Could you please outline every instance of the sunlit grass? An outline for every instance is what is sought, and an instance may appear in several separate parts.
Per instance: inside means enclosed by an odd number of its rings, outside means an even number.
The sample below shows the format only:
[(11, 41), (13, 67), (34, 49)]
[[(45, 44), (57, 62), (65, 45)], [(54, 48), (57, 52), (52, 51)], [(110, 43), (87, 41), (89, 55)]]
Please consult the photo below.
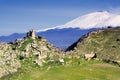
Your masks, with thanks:
[[(119, 67), (109, 64), (99, 61), (94, 60), (88, 61), (87, 61), (83, 59), (83, 61), (81, 58), (80, 62), (81, 62), (80, 64), (76, 64), (62, 65), (47, 65), (42, 67), (32, 66), (32, 68), (30, 68), (31, 67), (26, 66), (27, 67), (29, 68), (26, 69), (25, 68), (25, 65), (23, 69), (19, 70), (20, 71), (12, 75), (8, 75), (8, 76), (2, 78), (1, 80), (120, 80), (119, 73), (120, 75), (120, 67)], [(79, 60), (75, 60), (73, 61), (77, 61)]]

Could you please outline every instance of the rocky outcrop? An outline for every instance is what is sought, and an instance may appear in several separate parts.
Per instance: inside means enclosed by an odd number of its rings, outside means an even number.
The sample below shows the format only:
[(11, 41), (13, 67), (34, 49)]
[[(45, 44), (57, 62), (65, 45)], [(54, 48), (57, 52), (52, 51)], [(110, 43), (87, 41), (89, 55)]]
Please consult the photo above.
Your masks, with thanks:
[(0, 43), (0, 77), (2, 77), (3, 76), (17, 71), (17, 69), (21, 67), (21, 66), (20, 62), (16, 59), (17, 55), (17, 51), (12, 50), (12, 48), (10, 44), (4, 43)]
[[(22, 39), (16, 39), (15, 41), (8, 44), (9, 43), (1, 43), (0, 46), (0, 77), (2, 77), (2, 76), (16, 72), (17, 72), (18, 68), (22, 68), (20, 67), (22, 66), (21, 61), (23, 64), (26, 59), (27, 59), (31, 61), (31, 63), (38, 64), (36, 65), (42, 66), (46, 63), (52, 60), (58, 60), (62, 58), (63, 56), (62, 51), (54, 46), (48, 42), (47, 41), (45, 38), (39, 36), (37, 37), (35, 36), (35, 32), (36, 31), (32, 30), (28, 32), (26, 37)], [(47, 61), (46, 59), (47, 57)]]

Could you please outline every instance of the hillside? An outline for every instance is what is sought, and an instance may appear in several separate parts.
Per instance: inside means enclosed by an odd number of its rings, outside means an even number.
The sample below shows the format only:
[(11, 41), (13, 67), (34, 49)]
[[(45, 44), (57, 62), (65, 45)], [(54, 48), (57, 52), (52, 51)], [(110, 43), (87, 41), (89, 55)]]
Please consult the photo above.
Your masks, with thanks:
[(68, 51), (73, 50), (74, 53), (78, 53), (80, 55), (84, 57), (87, 54), (95, 54), (95, 58), (96, 57), (99, 59), (106, 60), (104, 61), (109, 61), (109, 60), (111, 61), (120, 62), (120, 27), (116, 27), (118, 28), (108, 28), (106, 29), (93, 31), (85, 35), (72, 45), (65, 51)]
[[(17, 39), (13, 42), (7, 43), (1, 43), (0, 46), (0, 53), (1, 51), (0, 58), (0, 80), (108, 80), (120, 80), (119, 73), (120, 75), (120, 67), (116, 64), (111, 63), (107, 63), (103, 61), (94, 59), (90, 60), (86, 60), (85, 58), (81, 57), (81, 55), (76, 53), (76, 49), (72, 51), (64, 52), (52, 45), (53, 44), (48, 43), (46, 39), (40, 36), (36, 36), (34, 30), (27, 32), (27, 36), (21, 39)], [(111, 30), (109, 29), (105, 29), (108, 30), (107, 32)], [(117, 31), (115, 28), (116, 32), (117, 32), (118, 28)], [(90, 34), (93, 33), (92, 31)], [(117, 41), (119, 41), (118, 38)]]
[[(34, 33), (35, 32), (31, 32), (31, 31), (27, 33), (27, 36), (22, 39), (18, 39), (15, 41), (8, 44), (6, 43), (1, 43), (0, 46), (0, 77), (10, 74), (14, 73), (18, 71), (18, 69), (24, 68), (27, 65), (28, 67), (36, 66), (34, 65), (38, 66), (36, 65), (41, 66), (43, 66), (43, 64), (46, 64), (52, 61), (54, 62), (55, 61), (60, 60), (58, 59), (62, 58), (62, 51), (46, 41), (47, 40), (42, 37), (38, 36), (37, 38)], [(26, 64), (29, 64), (29, 66), (28, 65)]]

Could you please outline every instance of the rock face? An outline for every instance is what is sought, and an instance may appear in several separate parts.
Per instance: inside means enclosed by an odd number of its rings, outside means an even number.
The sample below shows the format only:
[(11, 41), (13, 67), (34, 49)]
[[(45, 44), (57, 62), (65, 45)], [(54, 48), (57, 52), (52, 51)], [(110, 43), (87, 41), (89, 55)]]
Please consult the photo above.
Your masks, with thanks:
[(0, 43), (0, 77), (2, 77), (3, 76), (17, 71), (17, 69), (21, 67), (20, 62), (16, 59), (17, 53), (16, 51), (12, 50), (12, 48), (10, 44), (4, 43)]
[[(107, 60), (115, 61), (119, 62), (120, 60), (120, 27), (116, 27), (118, 28), (108, 28), (106, 29), (93, 31), (85, 35), (76, 42), (69, 47), (66, 51), (71, 51), (71, 49), (73, 53), (76, 53), (83, 57), (85, 56), (86, 58), (94, 56), (94, 55), (91, 54), (91, 52), (96, 54), (96, 56), (98, 59)], [(87, 55), (88, 53), (89, 55), (89, 56)]]
[(58, 60), (62, 58), (63, 56), (62, 51), (51, 44), (47, 42), (47, 40), (39, 36), (37, 37), (35, 36), (35, 32), (36, 31), (32, 30), (28, 32), (26, 37), (23, 39), (18, 39), (14, 42), (8, 43), (10, 44), (5, 43), (1, 43), (0, 46), (0, 77), (4, 76), (5, 75), (10, 74), (14, 72), (17, 72), (18, 68), (21, 68), (23, 62), (28, 59), (29, 61), (30, 59), (31, 63), (41, 66), (46, 63), (52, 60)]

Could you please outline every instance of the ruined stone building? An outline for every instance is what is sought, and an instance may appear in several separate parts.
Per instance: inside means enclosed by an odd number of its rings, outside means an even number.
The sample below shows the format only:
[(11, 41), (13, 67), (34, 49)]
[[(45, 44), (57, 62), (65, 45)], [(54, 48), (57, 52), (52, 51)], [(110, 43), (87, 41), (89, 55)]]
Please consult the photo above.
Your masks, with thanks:
[(32, 37), (30, 38), (35, 39), (35, 31), (33, 29), (28, 32), (27, 33), (27, 37)]

